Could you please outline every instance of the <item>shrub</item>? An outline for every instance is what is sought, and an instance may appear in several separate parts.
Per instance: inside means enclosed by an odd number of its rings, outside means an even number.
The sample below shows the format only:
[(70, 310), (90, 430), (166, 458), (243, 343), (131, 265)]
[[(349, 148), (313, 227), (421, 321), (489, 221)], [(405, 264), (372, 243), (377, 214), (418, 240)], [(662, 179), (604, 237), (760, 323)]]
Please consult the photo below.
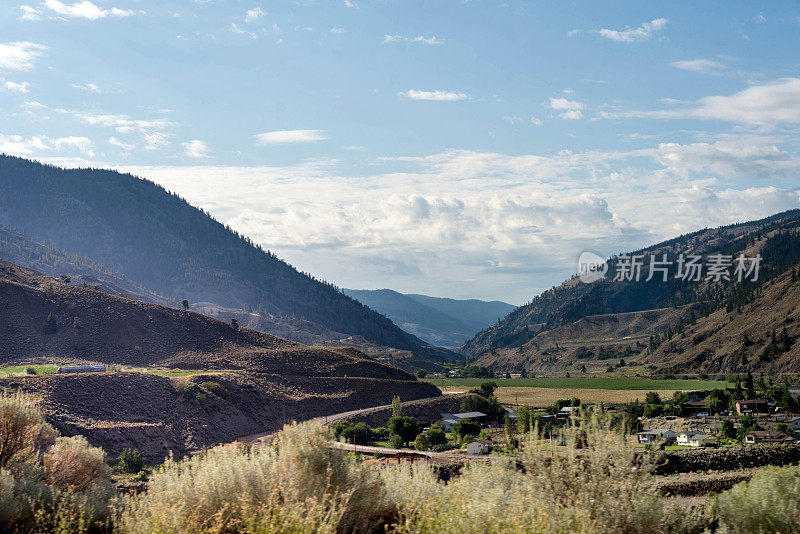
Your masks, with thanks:
[(463, 439), (464, 436), (468, 435), (472, 435), (474, 436), (480, 434), (481, 429), (481, 425), (479, 423), (469, 420), (465, 419), (461, 419), (453, 425), (451, 430), (453, 434)]
[(256, 448), (249, 454), (243, 454), (232, 448), (213, 450), (202, 456), (195, 456), (179, 463), (169, 460), (152, 475), (147, 493), (130, 497), (118, 506), (115, 524), (120, 533), (173, 532), (352, 532), (365, 523), (375, 525), (381, 521), (374, 511), (384, 506), (377, 472), (361, 469), (354, 459), (342, 451), (330, 450), (324, 443), (332, 437), (321, 425), (304, 424), (284, 427), (276, 447)]
[(35, 407), (31, 399), (21, 393), (9, 394), (4, 393), (0, 398), (0, 467), (6, 467), (13, 462), (21, 463), (32, 457), (40, 455), (53, 441), (57, 434), (53, 427), (46, 422), (41, 411)]
[(223, 386), (217, 382), (211, 381), (205, 381), (200, 384), (200, 387), (213, 394), (225, 400), (229, 399), (229, 393), (227, 389)]
[(84, 492), (92, 485), (109, 486), (111, 471), (105, 460), (105, 452), (100, 448), (92, 447), (83, 436), (57, 437), (55, 443), (44, 457), (44, 469), (46, 478), (49, 484), (71, 491)]
[(121, 470), (127, 473), (138, 473), (144, 466), (145, 461), (143, 456), (139, 450), (134, 448), (124, 448), (118, 459), (118, 464)]
[(195, 403), (199, 406), (204, 406), (206, 402), (207, 397), (206, 396), (203, 392), (197, 392), (194, 397)]
[(53, 334), (58, 330), (58, 326), (57, 322), (51, 311), (48, 316), (42, 328), (43, 334)]
[(33, 367), (27, 367), (26, 370), (26, 374), (31, 375), (36, 375), (37, 373), (35, 368)]
[(423, 369), (419, 369), (416, 374), (417, 378), (422, 379), (426, 378), (428, 373), (427, 370)]
[(431, 444), (427, 436), (423, 433), (424, 434), (419, 434), (416, 438), (414, 442), (414, 448), (419, 451), (427, 451), (431, 448)]
[(800, 467), (795, 466), (788, 468), (780, 468), (770, 467), (756, 474), (751, 481), (742, 483), (719, 495), (712, 502), (711, 511), (730, 532), (737, 534), (785, 532), (786, 533), (797, 532), (800, 524)]
[(427, 435), (428, 442), (432, 445), (436, 445), (443, 444), (447, 443), (447, 437), (445, 432), (441, 428), (435, 427), (428, 430)]
[(404, 447), (406, 443), (401, 436), (395, 434), (391, 434), (388, 439), (388, 443), (391, 448), (396, 449), (400, 449)]

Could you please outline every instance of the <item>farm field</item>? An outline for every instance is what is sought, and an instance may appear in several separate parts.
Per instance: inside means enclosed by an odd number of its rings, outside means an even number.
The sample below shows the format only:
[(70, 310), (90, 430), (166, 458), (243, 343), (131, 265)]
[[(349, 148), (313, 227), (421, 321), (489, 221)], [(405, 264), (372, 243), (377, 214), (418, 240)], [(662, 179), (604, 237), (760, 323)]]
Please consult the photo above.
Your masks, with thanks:
[(15, 366), (9, 366), (0, 368), (0, 378), (23, 375), (28, 375), (27, 371), (30, 367), (34, 369), (36, 375), (52, 374), (56, 372), (57, 366), (55, 365), (19, 365)]
[(487, 381), (493, 381), (500, 387), (524, 387), (570, 389), (640, 390), (652, 391), (669, 390), (708, 390), (724, 387), (725, 381), (697, 380), (670, 380), (629, 377), (582, 377), (578, 378), (492, 378), (457, 378), (433, 379), (427, 380), (438, 387), (471, 388), (476, 387)]
[(483, 382), (492, 381), (497, 382), (498, 388), (494, 393), (501, 402), (507, 404), (522, 404), (534, 406), (548, 406), (560, 399), (576, 397), (585, 402), (596, 403), (625, 403), (637, 400), (643, 401), (648, 391), (659, 391), (662, 397), (669, 397), (676, 391), (709, 390), (726, 386), (724, 381), (678, 380), (661, 380), (625, 377), (609, 377), (607, 378), (568, 378), (486, 379), (437, 379), (429, 381), (445, 393), (463, 392), (478, 386)]

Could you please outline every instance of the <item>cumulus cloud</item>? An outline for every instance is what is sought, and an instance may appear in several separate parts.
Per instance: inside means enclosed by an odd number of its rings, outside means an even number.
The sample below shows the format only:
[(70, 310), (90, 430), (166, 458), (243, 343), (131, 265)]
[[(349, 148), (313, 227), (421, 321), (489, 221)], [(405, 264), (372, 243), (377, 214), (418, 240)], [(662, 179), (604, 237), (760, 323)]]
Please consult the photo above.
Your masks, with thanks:
[(129, 151), (135, 148), (135, 144), (131, 143), (127, 143), (116, 138), (112, 136), (108, 141), (111, 145), (119, 147), (125, 151)]
[(0, 43), (0, 70), (11, 70), (24, 71), (32, 68), (36, 59), (38, 59), (46, 49), (45, 45), (29, 42), (17, 42)]
[(104, 18), (109, 16), (114, 17), (127, 17), (136, 13), (131, 10), (127, 10), (116, 8), (105, 9), (98, 6), (88, 0), (84, 0), (71, 4), (64, 3), (58, 0), (45, 0), (43, 5), (57, 14), (63, 17), (72, 18), (82, 18), (90, 20), (95, 20)]
[(0, 153), (26, 157), (34, 155), (38, 151), (49, 148), (45, 136), (33, 136), (26, 139), (19, 135), (10, 135), (0, 134)]
[(601, 117), (608, 118), (626, 117), (631, 118), (676, 119), (690, 119), (715, 120), (769, 128), (800, 124), (800, 78), (786, 78), (759, 85), (755, 85), (731, 95), (719, 95), (705, 97), (683, 109), (621, 112), (617, 113), (607, 112), (601, 113)]
[(297, 143), (321, 141), (330, 138), (321, 130), (316, 130), (309, 129), (305, 130), (294, 130), (274, 131), (266, 132), (254, 135), (253, 137), (258, 145), (266, 145), (290, 143)]
[(254, 8), (250, 9), (246, 12), (245, 17), (245, 21), (249, 23), (254, 22), (266, 15), (266, 11), (259, 7)]
[(186, 142), (182, 143), (182, 145), (185, 151), (185, 155), (190, 158), (199, 159), (208, 157), (208, 148), (205, 142), (201, 140), (191, 140)]
[(547, 106), (551, 109), (561, 111), (558, 116), (563, 119), (568, 120), (578, 120), (583, 118), (582, 111), (585, 107), (584, 103), (577, 101), (572, 101), (562, 97), (555, 98), (551, 97)]
[(665, 18), (656, 18), (649, 22), (642, 23), (639, 27), (622, 30), (601, 29), (596, 31), (598, 34), (613, 41), (627, 43), (631, 43), (649, 39), (653, 33), (661, 30), (666, 26), (669, 21)]
[[(166, 186), (305, 270), (312, 271), (344, 287), (385, 287), (459, 296), (501, 297), (520, 303), (573, 273), (579, 252), (588, 248), (608, 254), (629, 250), (702, 227), (755, 218), (800, 205), (797, 188), (740, 183), (739, 177), (796, 176), (800, 163), (783, 138), (740, 137), (683, 145), (664, 143), (649, 148), (620, 152), (562, 152), (549, 155), (500, 153), (452, 150), (421, 156), (378, 158), (372, 161), (372, 172), (354, 179), (332, 161), (320, 160), (284, 167), (241, 167), (127, 168)], [(220, 180), (230, 186), (220, 191)], [(336, 262), (325, 260), (335, 254)]]
[(89, 157), (94, 157), (94, 153), (92, 149), (93, 143), (89, 138), (85, 137), (70, 136), (68, 137), (57, 138), (54, 142), (54, 146), (58, 149), (67, 148), (73, 148), (78, 150), (83, 154)]
[(403, 96), (413, 100), (442, 101), (459, 101), (468, 99), (469, 97), (466, 93), (460, 92), (454, 92), (438, 90), (429, 91), (417, 90), (411, 90), (398, 93), (399, 96)]
[(3, 87), (7, 90), (24, 94), (28, 92), (30, 85), (30, 83), (26, 81), (25, 82), (21, 82), (3, 81)]

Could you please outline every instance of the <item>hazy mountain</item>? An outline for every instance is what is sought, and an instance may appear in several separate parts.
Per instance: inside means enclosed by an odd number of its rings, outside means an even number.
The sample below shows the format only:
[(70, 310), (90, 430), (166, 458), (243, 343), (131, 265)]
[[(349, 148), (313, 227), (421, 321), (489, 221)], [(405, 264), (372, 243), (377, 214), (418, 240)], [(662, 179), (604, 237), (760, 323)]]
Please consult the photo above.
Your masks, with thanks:
[(345, 293), (389, 318), (403, 329), (432, 344), (447, 347), (457, 347), (479, 330), (496, 321), (515, 307), (499, 301), (487, 302), (476, 300), (461, 300), (432, 297), (415, 294), (406, 295), (389, 289), (371, 290), (343, 289)]
[[(659, 275), (649, 282), (644, 282), (649, 270), (644, 268), (641, 282), (612, 281), (620, 258), (609, 259), (609, 270), (604, 280), (585, 285), (577, 278), (546, 292), (509, 314), (506, 318), (482, 331), (462, 346), (461, 351), (470, 356), (481, 356), (476, 363), (501, 369), (551, 370), (556, 367), (570, 367), (577, 357), (598, 360), (633, 356), (646, 364), (662, 368), (707, 369), (760, 367), (793, 368), (786, 358), (751, 359), (763, 350), (765, 332), (779, 331), (788, 325), (791, 333), (794, 329), (786, 314), (765, 314), (766, 305), (756, 305), (779, 278), (788, 280), (781, 294), (788, 294), (798, 278), (787, 273), (800, 259), (800, 211), (794, 210), (761, 220), (694, 232), (635, 252), (644, 255), (644, 264), (648, 265), (650, 255), (660, 259), (665, 253), (674, 258), (681, 253), (702, 255), (705, 259), (714, 254), (754, 256), (759, 253), (763, 259), (758, 280), (741, 283), (723, 280), (684, 281), (675, 278), (676, 265), (670, 269), (667, 283)], [(727, 339), (721, 341), (719, 330), (726, 323), (742, 325), (740, 316), (748, 310), (757, 310), (747, 324), (760, 324), (759, 343), (751, 343), (749, 353)], [(691, 334), (690, 346), (704, 348), (701, 356), (684, 341)], [(711, 348), (702, 342), (712, 338), (720, 342)], [(664, 313), (670, 309), (683, 310), (678, 313)], [(708, 329), (701, 334), (699, 329), (702, 323)], [(791, 354), (791, 343), (782, 354)]]
[(35, 241), (46, 242), (77, 255), (90, 258), (93, 262), (173, 301), (208, 302), (224, 307), (260, 311), (278, 316), (305, 319), (333, 331), (358, 336), (380, 345), (424, 353), (433, 358), (449, 357), (397, 327), (390, 320), (340, 292), (337, 287), (300, 272), (268, 251), (213, 219), (208, 213), (192, 206), (178, 196), (147, 180), (109, 170), (89, 169), (64, 169), (10, 156), (0, 156), (0, 224), (23, 231)]

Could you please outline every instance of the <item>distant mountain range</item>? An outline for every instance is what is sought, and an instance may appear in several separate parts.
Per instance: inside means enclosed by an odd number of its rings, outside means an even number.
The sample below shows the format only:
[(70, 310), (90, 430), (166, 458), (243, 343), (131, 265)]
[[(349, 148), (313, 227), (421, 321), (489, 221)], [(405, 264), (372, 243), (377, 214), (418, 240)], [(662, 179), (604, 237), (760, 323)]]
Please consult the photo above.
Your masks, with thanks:
[(344, 289), (343, 292), (392, 320), (396, 324), (406, 331), (429, 343), (450, 348), (458, 347), (483, 328), (498, 321), (516, 307), (500, 301), (462, 300), (434, 297), (417, 294), (403, 294), (389, 289), (371, 290)]
[[(800, 210), (791, 210), (764, 219), (694, 232), (630, 253), (642, 256), (641, 280), (614, 280), (624, 258), (620, 256), (610, 258), (608, 272), (601, 280), (586, 285), (576, 276), (560, 286), (545, 292), (480, 332), (461, 347), (459, 351), (479, 365), (501, 371), (525, 370), (536, 372), (599, 372), (622, 363), (644, 366), (644, 372), (660, 369), (664, 371), (739, 372), (751, 370), (800, 371), (800, 294)], [(728, 269), (732, 279), (709, 279), (707, 269), (698, 281), (676, 277), (678, 266), (674, 263), (669, 267), (666, 282), (659, 272), (648, 282), (650, 259), (662, 260), (665, 254), (674, 261), (681, 255), (699, 255), (706, 267), (717, 254), (729, 258), (762, 256), (758, 279), (746, 278), (741, 284), (732, 276), (735, 263)]]
[(206, 212), (190, 205), (180, 197), (147, 180), (109, 170), (89, 169), (64, 169), (10, 156), (0, 156), (0, 225), (22, 232), (35, 247), (58, 249), (67, 257), (80, 258), (80, 269), (91, 263), (98, 272), (113, 273), (132, 287), (141, 288), (153, 298), (137, 293), (136, 297), (166, 299), (176, 305), (185, 298), (193, 305), (202, 303), (210, 310), (235, 310), (268, 318), (287, 332), (306, 324), (316, 337), (304, 341), (349, 338), (413, 353), (420, 362), (433, 362), (456, 358), (453, 353), (433, 347), (398, 327), (385, 317), (344, 294), (336, 287), (297, 270), (268, 251), (215, 220)]

